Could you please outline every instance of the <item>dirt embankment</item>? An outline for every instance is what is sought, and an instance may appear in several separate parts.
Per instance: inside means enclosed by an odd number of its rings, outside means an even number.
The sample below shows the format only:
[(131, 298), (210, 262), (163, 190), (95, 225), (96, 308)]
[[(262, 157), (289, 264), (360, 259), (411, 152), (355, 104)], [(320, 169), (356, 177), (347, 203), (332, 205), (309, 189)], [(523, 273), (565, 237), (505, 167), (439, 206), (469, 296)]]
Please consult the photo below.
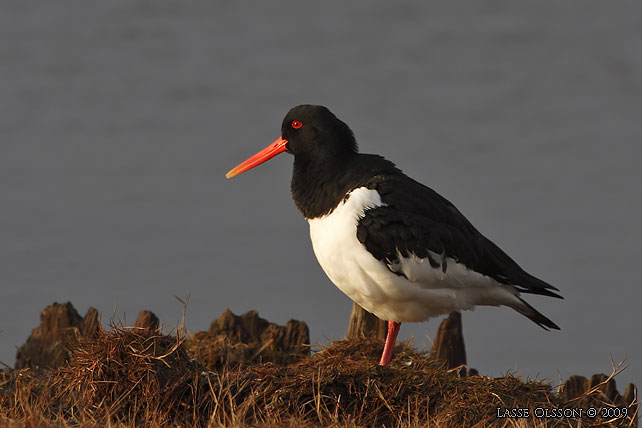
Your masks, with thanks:
[[(41, 315), (41, 324), (19, 350), (15, 369), (0, 371), (0, 424), (49, 427), (138, 426), (272, 426), (338, 427), (369, 426), (404, 427), (427, 426), (442, 427), (483, 426), (502, 427), (637, 426), (637, 399), (633, 384), (621, 395), (612, 376), (595, 375), (588, 379), (574, 375), (555, 392), (549, 383), (524, 380), (517, 376), (489, 378), (462, 367), (449, 367), (446, 358), (419, 352), (407, 343), (396, 345), (391, 367), (376, 366), (382, 345), (380, 340), (363, 338), (334, 342), (311, 354), (307, 325), (298, 321), (289, 321), (284, 327), (269, 323), (252, 311), (238, 317), (227, 310), (207, 330), (190, 335), (179, 327), (170, 334), (161, 333), (156, 316), (147, 311), (142, 312), (133, 327), (113, 326), (108, 330), (102, 329), (97, 311), (90, 309), (83, 318), (68, 304), (48, 306)], [(438, 338), (445, 346), (452, 346), (447, 338)], [(587, 413), (591, 408), (600, 409), (596, 415)]]

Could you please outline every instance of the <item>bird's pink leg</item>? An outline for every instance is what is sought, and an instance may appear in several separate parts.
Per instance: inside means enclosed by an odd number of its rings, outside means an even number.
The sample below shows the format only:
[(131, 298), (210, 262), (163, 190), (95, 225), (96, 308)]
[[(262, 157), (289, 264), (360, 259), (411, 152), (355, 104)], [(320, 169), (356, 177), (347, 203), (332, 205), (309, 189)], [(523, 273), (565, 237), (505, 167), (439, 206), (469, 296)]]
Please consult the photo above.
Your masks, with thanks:
[(379, 365), (384, 366), (388, 366), (391, 360), (392, 353), (396, 340), (397, 335), (399, 331), (401, 323), (398, 322), (388, 321), (388, 331), (384, 348)]

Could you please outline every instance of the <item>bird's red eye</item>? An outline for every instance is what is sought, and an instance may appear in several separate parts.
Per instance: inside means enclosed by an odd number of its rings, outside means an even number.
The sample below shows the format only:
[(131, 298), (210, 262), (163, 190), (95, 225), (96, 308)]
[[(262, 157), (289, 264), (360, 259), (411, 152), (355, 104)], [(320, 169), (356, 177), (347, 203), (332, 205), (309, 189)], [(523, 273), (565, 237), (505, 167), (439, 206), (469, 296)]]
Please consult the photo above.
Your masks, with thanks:
[(303, 124), (299, 121), (295, 120), (291, 123), (292, 128), (297, 129), (301, 127), (302, 125)]

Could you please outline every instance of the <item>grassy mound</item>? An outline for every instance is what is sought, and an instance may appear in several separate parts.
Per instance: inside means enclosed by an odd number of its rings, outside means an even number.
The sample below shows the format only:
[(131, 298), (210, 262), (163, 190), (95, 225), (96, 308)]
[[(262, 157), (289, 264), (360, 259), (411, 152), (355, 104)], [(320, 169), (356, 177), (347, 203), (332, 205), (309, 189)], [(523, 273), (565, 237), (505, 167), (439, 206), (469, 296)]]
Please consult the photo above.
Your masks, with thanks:
[[(423, 426), (446, 427), (479, 426), (624, 426), (632, 422), (631, 417), (606, 420), (595, 418), (560, 418), (538, 419), (534, 415), (521, 419), (497, 418), (497, 408), (577, 408), (579, 404), (592, 402), (611, 405), (599, 387), (581, 396), (563, 400), (547, 383), (523, 380), (514, 376), (491, 378), (480, 376), (461, 377), (458, 370), (448, 370), (405, 342), (396, 347), (393, 362), (389, 368), (376, 366), (382, 343), (375, 340), (337, 341), (310, 356), (288, 357), (288, 361), (271, 361), (249, 364), (221, 365), (214, 345), (208, 346), (206, 356), (217, 363), (209, 366), (195, 358), (203, 347), (203, 337), (165, 336), (152, 329), (117, 327), (108, 332), (101, 330), (93, 339), (81, 339), (74, 347), (69, 361), (56, 369), (27, 369), (2, 371), (0, 377), (0, 422), (37, 427), (82, 426), (230, 426), (367, 426), (406, 427)], [(230, 348), (219, 351), (230, 353)]]

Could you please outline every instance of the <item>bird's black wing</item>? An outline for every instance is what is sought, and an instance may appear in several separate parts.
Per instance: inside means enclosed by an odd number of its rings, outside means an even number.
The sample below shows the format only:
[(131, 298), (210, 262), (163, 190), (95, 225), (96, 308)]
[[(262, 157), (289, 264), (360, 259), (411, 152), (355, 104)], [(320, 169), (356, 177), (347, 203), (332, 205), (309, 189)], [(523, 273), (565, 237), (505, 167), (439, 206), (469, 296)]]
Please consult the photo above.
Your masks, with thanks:
[(561, 296), (551, 291), (557, 288), (527, 273), (500, 248), (480, 233), (457, 209), (454, 205), (433, 190), (410, 178), (397, 170), (397, 172), (375, 175), (365, 186), (377, 191), (385, 205), (366, 210), (357, 227), (357, 238), (376, 259), (386, 262), (393, 272), (400, 274), (395, 268), (399, 254), (403, 257), (414, 255), (422, 259), (427, 259), (433, 267), (439, 267), (446, 272), (446, 256), (477, 272), (490, 277), (501, 283), (513, 285), (520, 292), (529, 293), (561, 298)]

